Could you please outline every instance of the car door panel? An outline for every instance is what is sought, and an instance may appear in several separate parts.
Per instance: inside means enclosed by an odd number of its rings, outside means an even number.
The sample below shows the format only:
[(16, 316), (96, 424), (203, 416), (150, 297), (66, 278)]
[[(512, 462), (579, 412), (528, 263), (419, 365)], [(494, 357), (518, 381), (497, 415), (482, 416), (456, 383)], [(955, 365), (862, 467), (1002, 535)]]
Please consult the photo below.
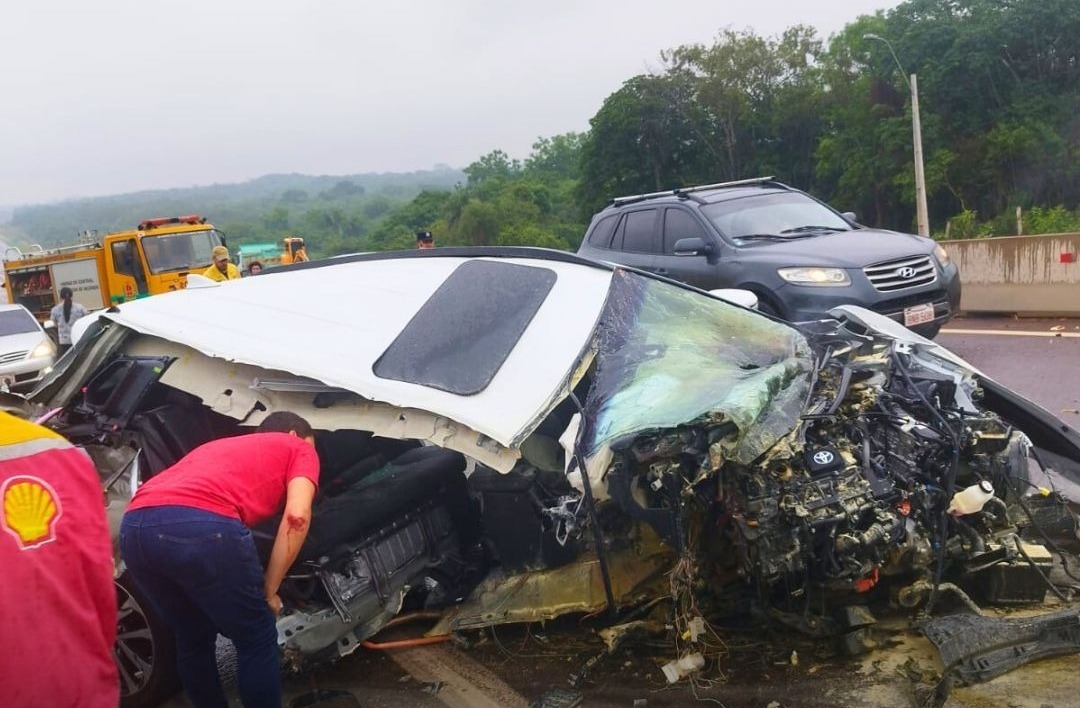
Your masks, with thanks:
[[(726, 283), (720, 282), (720, 270), (727, 255), (726, 245), (719, 242), (691, 211), (678, 207), (667, 207), (657, 225), (662, 229), (661, 238), (663, 253), (656, 258), (657, 273), (704, 289), (728, 287)], [(685, 238), (700, 238), (713, 247), (713, 252), (707, 255), (683, 256), (674, 256), (674, 243)]]

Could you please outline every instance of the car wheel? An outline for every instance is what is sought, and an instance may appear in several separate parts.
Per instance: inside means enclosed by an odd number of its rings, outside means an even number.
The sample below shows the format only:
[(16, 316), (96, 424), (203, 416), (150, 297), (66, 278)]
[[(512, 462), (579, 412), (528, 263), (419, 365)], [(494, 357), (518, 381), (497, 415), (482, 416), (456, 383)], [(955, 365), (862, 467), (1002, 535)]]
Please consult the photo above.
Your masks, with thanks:
[(148, 708), (157, 705), (176, 692), (180, 686), (175, 667), (175, 652), (172, 634), (161, 618), (155, 614), (128, 574), (124, 574), (115, 581), (118, 608), (117, 635), (114, 647), (114, 657), (120, 677), (121, 707), (126, 708)]

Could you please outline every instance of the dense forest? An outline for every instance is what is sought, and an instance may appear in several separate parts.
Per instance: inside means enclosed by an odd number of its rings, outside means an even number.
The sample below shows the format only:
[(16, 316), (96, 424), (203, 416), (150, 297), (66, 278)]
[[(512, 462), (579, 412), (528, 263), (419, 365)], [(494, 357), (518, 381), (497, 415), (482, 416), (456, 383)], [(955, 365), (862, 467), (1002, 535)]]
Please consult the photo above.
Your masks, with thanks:
[(78, 232), (91, 229), (103, 233), (134, 228), (141, 220), (158, 216), (175, 216), (196, 213), (206, 217), (235, 244), (274, 241), (289, 234), (312, 235), (322, 253), (351, 251), (388, 213), (407, 205), (421, 193), (447, 191), (464, 179), (464, 172), (446, 167), (438, 167), (430, 171), (388, 174), (362, 174), (342, 176), (268, 175), (247, 183), (149, 191), (115, 196), (64, 201), (60, 203), (16, 208), (3, 232), (8, 242), (49, 246), (73, 242)]
[(909, 75), (917, 73), (931, 229), (936, 237), (962, 238), (1016, 233), (1015, 209), (1023, 208), (1025, 234), (1080, 230), (1080, 0), (908, 0), (890, 11), (860, 17), (825, 41), (810, 27), (793, 26), (778, 37), (762, 37), (750, 31), (721, 30), (712, 43), (679, 46), (662, 53), (660, 71), (628, 78), (598, 109), (587, 132), (540, 138), (523, 161), (496, 149), (458, 172), (448, 168), (407, 175), (358, 175), (350, 177), (271, 176), (240, 185), (154, 192), (15, 209), (7, 235), (54, 245), (82, 229), (126, 229), (145, 216), (199, 212), (227, 232), (233, 243), (270, 240), (289, 234), (305, 236), (317, 257), (353, 251), (411, 247), (414, 230), (431, 229), (440, 245), (526, 244), (575, 249), (593, 212), (614, 196), (770, 174), (820, 197), (871, 225), (914, 231), (915, 211)]

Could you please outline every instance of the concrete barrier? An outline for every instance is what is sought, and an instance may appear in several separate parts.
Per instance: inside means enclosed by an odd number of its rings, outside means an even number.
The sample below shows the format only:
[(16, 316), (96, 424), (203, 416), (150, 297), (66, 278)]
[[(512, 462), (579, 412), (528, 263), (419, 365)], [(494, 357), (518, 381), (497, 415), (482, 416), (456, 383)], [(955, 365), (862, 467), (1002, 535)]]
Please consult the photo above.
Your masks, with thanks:
[(966, 312), (1009, 313), (1027, 315), (1080, 316), (1080, 233), (1069, 233), (943, 241), (943, 245), (958, 266), (963, 287), (961, 309)]

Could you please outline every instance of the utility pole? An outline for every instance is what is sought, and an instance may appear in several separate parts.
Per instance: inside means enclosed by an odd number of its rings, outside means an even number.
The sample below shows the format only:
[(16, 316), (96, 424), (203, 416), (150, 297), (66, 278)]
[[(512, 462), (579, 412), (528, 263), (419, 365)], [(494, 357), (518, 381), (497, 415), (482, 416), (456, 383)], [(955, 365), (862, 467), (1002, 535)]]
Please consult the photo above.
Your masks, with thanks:
[(917, 219), (918, 233), (923, 236), (930, 236), (924, 169), (924, 163), (921, 130), (921, 125), (917, 81), (917, 76), (913, 73), (910, 77), (909, 85), (911, 92), (915, 177)]
[(929, 223), (925, 181), (919, 102), (918, 97), (917, 76), (913, 73), (908, 77), (891, 44), (888, 40), (875, 34), (864, 34), (863, 39), (883, 42), (887, 47), (909, 89), (911, 96), (913, 143), (915, 180), (916, 213), (918, 233), (923, 236), (929, 236)]

